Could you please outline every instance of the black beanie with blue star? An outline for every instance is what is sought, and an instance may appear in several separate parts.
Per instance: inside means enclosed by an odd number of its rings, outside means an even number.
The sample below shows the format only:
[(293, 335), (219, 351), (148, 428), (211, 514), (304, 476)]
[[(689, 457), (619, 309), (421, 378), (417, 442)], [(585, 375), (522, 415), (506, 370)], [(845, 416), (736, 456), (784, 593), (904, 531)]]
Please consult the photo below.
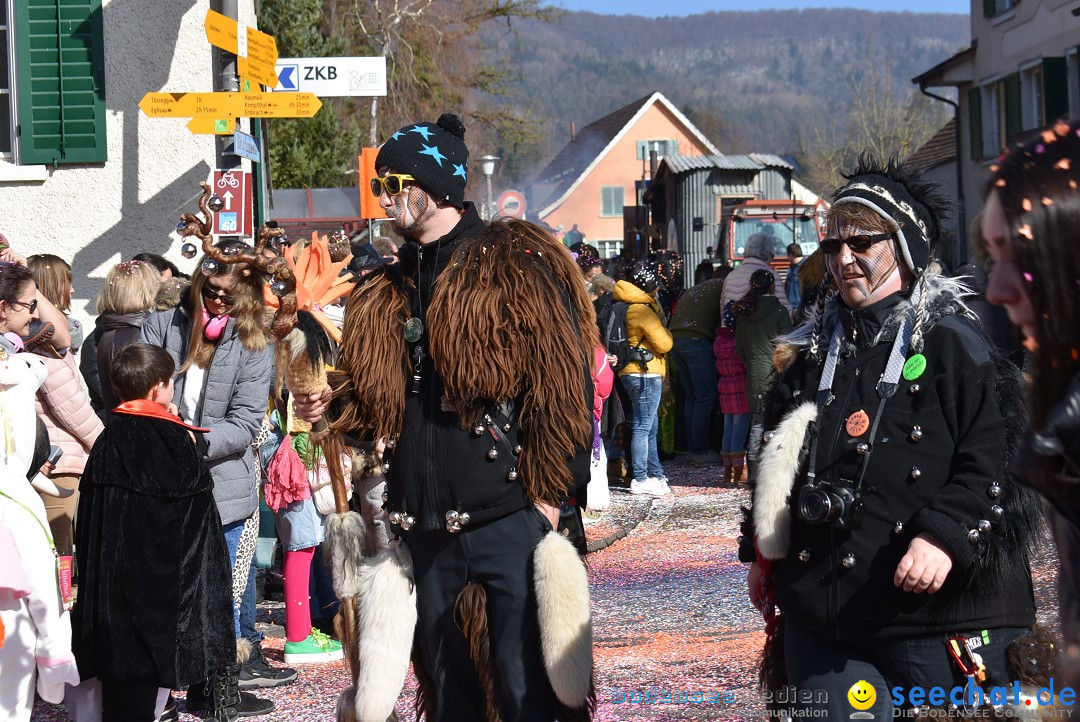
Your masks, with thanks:
[(388, 167), (394, 172), (413, 176), (420, 185), (433, 196), (459, 209), (463, 209), (469, 152), (464, 140), (465, 129), (458, 115), (447, 113), (441, 116), (436, 123), (419, 123), (406, 126), (394, 133), (380, 148), (376, 161), (376, 170)]

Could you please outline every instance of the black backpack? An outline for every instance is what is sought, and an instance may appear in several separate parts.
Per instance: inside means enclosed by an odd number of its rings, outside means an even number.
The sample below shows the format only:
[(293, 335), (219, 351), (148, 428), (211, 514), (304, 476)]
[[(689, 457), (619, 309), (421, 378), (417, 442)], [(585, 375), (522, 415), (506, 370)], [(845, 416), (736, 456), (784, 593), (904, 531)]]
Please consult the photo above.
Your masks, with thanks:
[(608, 353), (617, 357), (616, 361), (613, 365), (613, 371), (618, 372), (631, 363), (638, 363), (644, 371), (645, 364), (653, 358), (651, 351), (640, 346), (630, 346), (626, 325), (626, 315), (628, 307), (633, 303), (639, 304), (642, 302), (633, 302), (615, 301), (603, 309), (597, 320), (601, 333), (603, 343)]

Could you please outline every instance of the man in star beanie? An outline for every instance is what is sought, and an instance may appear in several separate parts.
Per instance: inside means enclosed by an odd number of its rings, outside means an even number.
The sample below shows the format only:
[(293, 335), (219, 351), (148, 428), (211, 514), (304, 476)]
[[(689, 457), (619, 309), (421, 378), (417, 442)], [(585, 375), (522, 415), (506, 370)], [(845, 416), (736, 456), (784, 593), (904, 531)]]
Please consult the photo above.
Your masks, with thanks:
[(339, 697), (339, 719), (384, 720), (391, 715), (411, 659), (420, 685), (419, 703), (428, 722), (467, 720), (518, 722), (584, 722), (595, 708), (588, 582), (575, 548), (557, 532), (561, 505), (588, 482), (593, 440), (591, 361), (596, 332), (594, 313), (568, 249), (538, 225), (511, 219), (484, 224), (474, 203), (464, 201), (468, 153), (458, 116), (444, 113), (437, 122), (408, 124), (389, 137), (378, 153), (370, 189), (403, 239), (398, 264), (376, 268), (362, 278), (346, 303), (338, 364), (324, 393), (293, 396), (298, 416), (313, 424), (326, 412), (330, 437), (344, 434), (366, 442), (384, 440), (385, 512), (392, 538), (386, 551), (357, 567), (345, 534), (327, 529), (338, 596), (358, 596), (355, 685)]
[(391, 168), (400, 173), (409, 175), (435, 198), (460, 210), (464, 207), (464, 192), (467, 180), (467, 171), (469, 152), (464, 140), (465, 128), (460, 118), (456, 114), (444, 113), (435, 124), (425, 122), (408, 125), (395, 132), (382, 146), (376, 159), (376, 169)]

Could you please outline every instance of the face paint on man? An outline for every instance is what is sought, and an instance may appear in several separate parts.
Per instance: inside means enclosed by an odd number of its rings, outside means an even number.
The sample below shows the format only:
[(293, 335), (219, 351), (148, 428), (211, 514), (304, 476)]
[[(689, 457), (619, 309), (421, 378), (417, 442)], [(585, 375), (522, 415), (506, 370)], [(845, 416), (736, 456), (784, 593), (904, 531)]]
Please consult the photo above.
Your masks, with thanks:
[(421, 224), (425, 219), (429, 204), (428, 196), (423, 190), (415, 186), (408, 186), (400, 193), (392, 198), (392, 205), (386, 210), (391, 217), (391, 225), (399, 235), (409, 235), (418, 230)]
[[(856, 252), (845, 244), (839, 253), (826, 257), (828, 268), (839, 289), (842, 299), (851, 308), (866, 307), (901, 289), (901, 277), (898, 253), (895, 239), (874, 243), (864, 251)], [(863, 235), (874, 235), (878, 232), (847, 225), (833, 231), (837, 239)]]

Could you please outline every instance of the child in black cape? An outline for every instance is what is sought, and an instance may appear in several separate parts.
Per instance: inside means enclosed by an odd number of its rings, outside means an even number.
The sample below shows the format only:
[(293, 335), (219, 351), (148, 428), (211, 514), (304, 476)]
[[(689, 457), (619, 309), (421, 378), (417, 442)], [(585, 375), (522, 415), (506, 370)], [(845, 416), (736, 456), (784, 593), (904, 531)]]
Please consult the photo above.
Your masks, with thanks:
[[(122, 403), (117, 406), (91, 452), (81, 483), (76, 534), (76, 558), (80, 576), (78, 600), (73, 612), (73, 648), (82, 680), (97, 678), (101, 686), (102, 719), (155, 720), (168, 697), (168, 690), (229, 677), (222, 671), (235, 663), (236, 652), (232, 616), (231, 568), (216, 504), (211, 473), (194, 442), (195, 434), (207, 430), (182, 423), (172, 403), (174, 362), (162, 348), (139, 342), (124, 348), (112, 362), (110, 378)], [(236, 690), (222, 689), (212, 696), (225, 702), (211, 706), (216, 719), (232, 718), (222, 709)]]

